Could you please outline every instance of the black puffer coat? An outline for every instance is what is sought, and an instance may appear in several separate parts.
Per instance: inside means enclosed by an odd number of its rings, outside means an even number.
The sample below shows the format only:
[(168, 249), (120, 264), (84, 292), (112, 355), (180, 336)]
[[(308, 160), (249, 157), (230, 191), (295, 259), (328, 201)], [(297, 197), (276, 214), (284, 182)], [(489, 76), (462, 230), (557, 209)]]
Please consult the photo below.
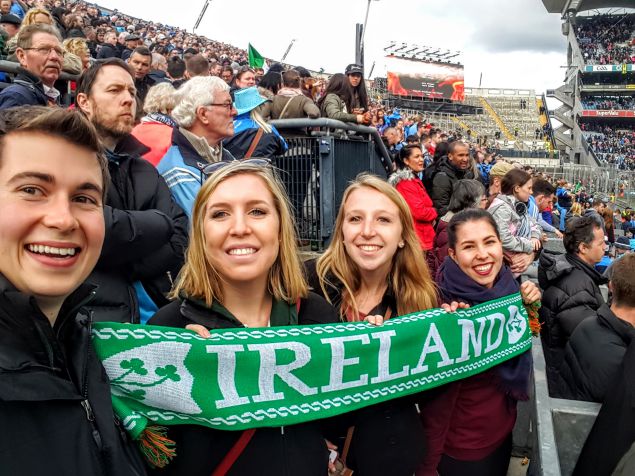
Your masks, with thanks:
[(66, 300), (53, 327), (37, 306), (34, 299), (16, 290), (4, 277), (0, 275), (0, 475), (5, 476), (57, 476), (80, 475), (103, 476), (145, 476), (144, 466), (136, 444), (130, 440), (113, 413), (109, 382), (92, 346), (90, 333), (91, 319), (83, 305), (94, 296), (94, 287), (85, 284)]
[(438, 212), (438, 216), (442, 216), (447, 213), (449, 204), (453, 189), (454, 183), (462, 179), (474, 179), (475, 177), (471, 168), (464, 170), (460, 170), (452, 164), (447, 156), (443, 156), (438, 162), (433, 164), (424, 171), (424, 185)]
[(629, 323), (618, 318), (606, 304), (598, 310), (597, 317), (587, 319), (577, 327), (566, 345), (564, 359), (560, 372), (567, 386), (565, 398), (603, 403), (609, 385), (615, 379), (627, 348), (635, 334), (635, 328)]
[(107, 152), (111, 180), (104, 209), (106, 228), (106, 235), (99, 262), (88, 281), (99, 285), (100, 292), (90, 306), (95, 321), (139, 322), (138, 303), (133, 283), (139, 280), (156, 305), (160, 307), (168, 303), (166, 296), (183, 263), (188, 234), (188, 222), (185, 213), (174, 201), (165, 181), (150, 163), (140, 158), (140, 154), (147, 152), (147, 148), (131, 136), (127, 136), (117, 146), (114, 152)]
[(541, 337), (543, 342), (549, 382), (552, 396), (562, 395), (564, 391), (564, 386), (559, 374), (559, 369), (561, 365), (565, 346), (574, 330), (581, 322), (590, 317), (595, 317), (599, 308), (606, 303), (598, 286), (606, 283), (606, 279), (601, 276), (597, 271), (574, 255), (568, 254), (557, 254), (545, 250), (540, 255), (538, 277), (540, 286), (543, 290), (542, 305), (540, 312), (540, 319), (542, 323)]
[[(618, 372), (619, 378), (615, 379), (608, 387), (605, 400), (601, 408), (597, 418), (580, 454), (572, 476), (588, 476), (611, 475), (621, 459), (627, 452), (635, 440), (635, 339), (630, 343)], [(632, 472), (622, 473), (631, 476)]]

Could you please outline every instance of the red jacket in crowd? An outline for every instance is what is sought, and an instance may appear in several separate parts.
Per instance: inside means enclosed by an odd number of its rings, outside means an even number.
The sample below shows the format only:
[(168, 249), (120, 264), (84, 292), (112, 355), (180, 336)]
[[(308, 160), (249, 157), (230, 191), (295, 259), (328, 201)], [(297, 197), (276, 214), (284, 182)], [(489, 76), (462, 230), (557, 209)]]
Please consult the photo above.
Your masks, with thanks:
[(433, 249), (435, 233), (433, 223), (437, 216), (437, 210), (433, 207), (433, 203), (428, 195), (422, 182), (409, 168), (399, 170), (390, 176), (389, 181), (405, 199), (409, 206), (414, 222), (414, 226), (421, 244), (422, 249), (427, 251)]

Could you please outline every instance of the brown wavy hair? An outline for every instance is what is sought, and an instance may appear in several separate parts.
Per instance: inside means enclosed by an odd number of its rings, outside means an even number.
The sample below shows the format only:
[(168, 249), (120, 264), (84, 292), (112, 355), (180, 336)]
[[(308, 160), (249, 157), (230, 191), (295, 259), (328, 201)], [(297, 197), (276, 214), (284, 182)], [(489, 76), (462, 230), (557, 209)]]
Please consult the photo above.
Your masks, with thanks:
[(380, 178), (369, 174), (360, 174), (351, 183), (344, 192), (331, 243), (322, 256), (318, 259), (316, 268), (323, 294), (328, 297), (327, 288), (335, 286), (329, 279), (334, 276), (345, 288), (339, 312), (343, 315), (346, 309), (351, 309), (354, 316), (359, 316), (359, 311), (354, 296), (361, 288), (361, 274), (358, 267), (347, 253), (344, 244), (343, 228), (346, 202), (353, 191), (363, 188), (367, 188), (377, 191), (391, 200), (398, 208), (402, 231), (403, 248), (398, 248), (393, 258), (391, 269), (386, 277), (387, 283), (396, 299), (398, 315), (402, 315), (436, 307), (438, 306), (438, 293), (423, 254), (414, 228), (412, 215), (406, 202), (396, 189)]

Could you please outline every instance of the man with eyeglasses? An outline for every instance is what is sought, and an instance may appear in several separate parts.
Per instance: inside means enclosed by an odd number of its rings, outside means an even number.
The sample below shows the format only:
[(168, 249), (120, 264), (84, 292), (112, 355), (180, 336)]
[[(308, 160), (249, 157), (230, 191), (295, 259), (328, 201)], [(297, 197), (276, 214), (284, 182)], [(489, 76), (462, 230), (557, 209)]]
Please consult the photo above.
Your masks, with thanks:
[(159, 172), (165, 179), (175, 200), (190, 218), (195, 198), (204, 180), (203, 171), (208, 164), (223, 161), (235, 160), (232, 154), (223, 148), (222, 139), (233, 136), (234, 130), (233, 119), (237, 112), (233, 105), (228, 86), (221, 78), (209, 76), (192, 78), (179, 88), (180, 101), (172, 112), (172, 117), (180, 127), (173, 129), (172, 145), (157, 166)]
[(60, 92), (53, 87), (61, 72), (64, 54), (59, 33), (54, 27), (46, 24), (32, 24), (22, 28), (17, 35), (17, 44), (16, 55), (20, 65), (19, 72), (12, 85), (0, 92), (0, 109), (28, 105), (57, 106), (60, 102)]

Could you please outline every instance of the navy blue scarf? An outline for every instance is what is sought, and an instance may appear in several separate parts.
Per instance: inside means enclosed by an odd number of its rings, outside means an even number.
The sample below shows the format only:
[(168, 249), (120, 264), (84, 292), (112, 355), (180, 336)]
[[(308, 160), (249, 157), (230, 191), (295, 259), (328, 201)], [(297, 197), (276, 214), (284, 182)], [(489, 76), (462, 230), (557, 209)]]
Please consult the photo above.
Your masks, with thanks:
[[(519, 292), (519, 286), (508, 266), (503, 266), (496, 279), (492, 288), (485, 288), (466, 275), (450, 257), (446, 257), (438, 272), (438, 283), (441, 294), (446, 304), (454, 301), (463, 302), (472, 306)], [(508, 395), (517, 400), (528, 400), (529, 380), (533, 363), (530, 350), (523, 354), (507, 361), (495, 367), (501, 389)]]

